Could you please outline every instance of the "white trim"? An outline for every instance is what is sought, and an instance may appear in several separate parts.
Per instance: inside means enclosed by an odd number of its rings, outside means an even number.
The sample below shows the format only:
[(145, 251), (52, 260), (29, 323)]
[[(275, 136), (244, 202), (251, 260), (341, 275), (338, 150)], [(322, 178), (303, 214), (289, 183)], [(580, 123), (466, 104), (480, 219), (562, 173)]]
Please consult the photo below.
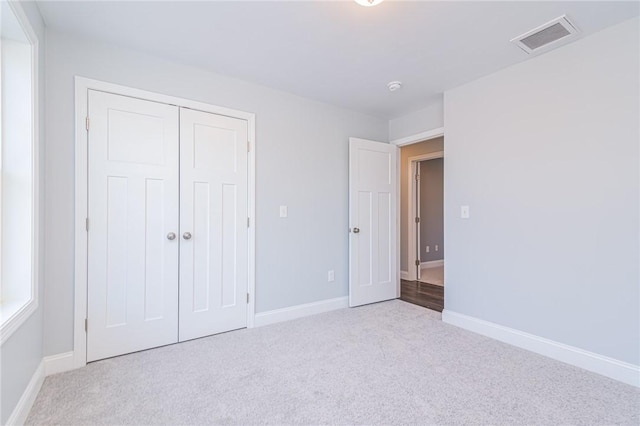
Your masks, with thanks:
[(415, 268), (416, 260), (416, 247), (417, 243), (416, 239), (419, 225), (415, 223), (414, 208), (414, 201), (416, 198), (416, 193), (417, 189), (414, 177), (418, 162), (440, 158), (444, 158), (444, 151), (437, 151), (407, 158), (408, 182), (407, 188), (411, 191), (408, 195), (408, 209), (407, 213), (408, 227), (408, 247), (407, 251), (408, 263), (407, 267), (414, 272), (409, 272), (410, 278), (408, 279), (413, 281), (421, 279), (417, 274), (417, 268)]
[(631, 364), (608, 357), (531, 334), (445, 309), (442, 314), (443, 322), (466, 329), (471, 331), (560, 361), (640, 388), (640, 366)]
[(410, 272), (405, 271), (401, 271), (401, 279), (404, 280), (411, 281), (413, 280), (409, 273)]
[(313, 315), (349, 307), (349, 297), (342, 297), (304, 304), (258, 313), (255, 316), (255, 326), (258, 327), (291, 320)]
[(9, 417), (6, 423), (7, 426), (14, 425), (23, 425), (27, 419), (29, 413), (44, 381), (45, 375), (44, 361), (41, 361), (37, 368), (10, 416)]
[[(26, 302), (5, 303), (2, 307), (2, 309), (10, 312), (10, 316), (4, 321), (0, 327), (0, 346), (4, 344), (15, 331), (19, 329), (22, 324), (38, 309), (37, 288), (35, 294), (32, 294), (32, 298)], [(22, 304), (17, 310), (15, 305), (19, 305)]]
[(50, 356), (44, 357), (43, 361), (45, 370), (45, 376), (48, 376), (72, 370), (76, 368), (74, 362), (74, 352), (71, 351)]
[(78, 368), (86, 365), (86, 337), (84, 326), (87, 310), (87, 234), (85, 228), (85, 219), (87, 215), (87, 180), (88, 176), (87, 159), (87, 132), (85, 126), (85, 119), (88, 113), (87, 93), (89, 89), (184, 107), (205, 112), (242, 119), (248, 121), (248, 136), (250, 147), (248, 158), (248, 212), (250, 220), (248, 235), (248, 284), (249, 302), (247, 312), (247, 327), (255, 327), (255, 206), (256, 186), (255, 169), (256, 159), (255, 114), (162, 94), (76, 76), (75, 81), (75, 229), (75, 267), (74, 284), (75, 292), (74, 315), (74, 337), (73, 366)]
[(422, 261), (420, 265), (421, 269), (435, 268), (436, 267), (444, 266), (444, 259), (440, 259), (442, 260), (438, 260), (423, 262)]
[[(402, 266), (401, 263), (401, 179), (397, 178), (396, 188), (397, 192), (396, 215), (397, 219), (396, 236), (396, 266), (397, 276), (396, 280), (397, 284), (396, 293), (396, 298), (401, 298), (401, 279), (409, 280), (402, 275), (408, 272), (400, 270)], [(401, 155), (399, 147), (396, 154), (397, 159), (396, 168), (398, 177), (401, 175)]]
[(389, 143), (399, 147), (409, 145), (420, 142), (432, 139), (443, 136), (445, 131), (443, 127), (438, 128), (423, 132), (413, 135), (393, 140)]
[(32, 165), (31, 176), (32, 180), (31, 207), (32, 220), (31, 271), (31, 297), (19, 308), (0, 324), (0, 346), (37, 310), (39, 303), (39, 258), (40, 240), (39, 236), (40, 226), (40, 150), (39, 83), (39, 41), (36, 33), (30, 23), (28, 18), (19, 1), (15, 0), (9, 0), (7, 3), (16, 17), (31, 46), (31, 82), (32, 98), (31, 102), (32, 114)]

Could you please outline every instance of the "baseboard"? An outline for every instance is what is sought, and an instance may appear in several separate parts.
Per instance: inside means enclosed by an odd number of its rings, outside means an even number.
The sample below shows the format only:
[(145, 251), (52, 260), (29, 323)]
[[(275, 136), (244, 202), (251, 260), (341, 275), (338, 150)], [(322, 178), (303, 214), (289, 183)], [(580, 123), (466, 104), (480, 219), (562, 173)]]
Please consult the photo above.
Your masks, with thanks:
[(640, 388), (640, 366), (628, 363), (534, 335), (462, 314), (450, 311), (445, 309), (442, 314), (442, 321), (468, 330), (557, 360), (631, 385)]
[(6, 423), (7, 426), (14, 425), (23, 425), (25, 422), (36, 398), (44, 381), (45, 373), (44, 361), (41, 361), (13, 411)]
[(64, 372), (72, 370), (76, 368), (74, 361), (74, 352), (69, 352), (48, 356), (43, 359), (45, 371), (45, 376), (50, 376), (50, 375)]
[(412, 280), (408, 271), (401, 271), (401, 279), (404, 280)]
[(431, 261), (425, 262), (421, 262), (420, 267), (422, 268), (421, 269), (438, 267), (443, 266), (444, 266), (444, 259), (442, 259), (440, 260)]
[(275, 310), (258, 313), (255, 316), (255, 327), (263, 326), (276, 323), (304, 317), (334, 310), (348, 307), (348, 298), (347, 296), (294, 306)]

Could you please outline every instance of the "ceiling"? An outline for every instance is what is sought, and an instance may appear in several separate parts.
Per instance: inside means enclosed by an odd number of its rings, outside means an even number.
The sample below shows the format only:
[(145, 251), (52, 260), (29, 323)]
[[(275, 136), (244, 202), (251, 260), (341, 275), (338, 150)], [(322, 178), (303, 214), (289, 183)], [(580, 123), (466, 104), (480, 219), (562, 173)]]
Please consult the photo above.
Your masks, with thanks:
[[(128, 1), (39, 1), (39, 6), (47, 26), (59, 31), (109, 42), (215, 72), (384, 118), (394, 118), (422, 108), (445, 91), (531, 57), (508, 40), (564, 14), (580, 29), (582, 37), (639, 15), (639, 2), (567, 2), (563, 1), (531, 2), (386, 1), (378, 6), (367, 8), (346, 1), (196, 1)], [(400, 80), (405, 84), (400, 91), (389, 92), (386, 86), (391, 80)]]

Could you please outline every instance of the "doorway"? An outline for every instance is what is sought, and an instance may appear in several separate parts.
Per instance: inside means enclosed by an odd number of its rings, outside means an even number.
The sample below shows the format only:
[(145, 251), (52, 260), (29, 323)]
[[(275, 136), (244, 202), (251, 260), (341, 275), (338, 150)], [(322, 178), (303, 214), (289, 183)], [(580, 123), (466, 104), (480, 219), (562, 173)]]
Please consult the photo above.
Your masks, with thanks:
[(402, 146), (400, 150), (401, 164), (401, 267), (400, 299), (438, 311), (442, 311), (444, 307), (444, 241), (443, 216), (444, 187), (443, 183), (444, 159), (444, 136), (438, 135), (437, 137)]

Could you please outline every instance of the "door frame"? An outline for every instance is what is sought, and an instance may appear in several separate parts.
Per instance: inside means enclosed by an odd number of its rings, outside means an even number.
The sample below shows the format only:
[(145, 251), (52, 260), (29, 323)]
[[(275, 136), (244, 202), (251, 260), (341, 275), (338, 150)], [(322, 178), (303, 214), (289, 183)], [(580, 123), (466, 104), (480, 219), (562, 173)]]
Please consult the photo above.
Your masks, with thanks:
[[(408, 223), (409, 227), (408, 246), (408, 259), (410, 263), (407, 267), (416, 266), (421, 267), (415, 264), (419, 257), (418, 253), (415, 252), (418, 242), (419, 223), (415, 223), (413, 212), (417, 209), (419, 215), (419, 205), (415, 207), (415, 201), (419, 195), (417, 192), (417, 185), (414, 176), (416, 172), (418, 163), (424, 161), (441, 158), (444, 158), (444, 151), (438, 151), (408, 158), (408, 177), (408, 184), (407, 188), (411, 188), (408, 201)], [(418, 268), (413, 268), (413, 272), (409, 271), (409, 278), (415, 281), (419, 280), (419, 275)]]
[(87, 316), (88, 274), (87, 220), (88, 214), (88, 122), (88, 90), (94, 90), (177, 106), (235, 118), (248, 121), (248, 218), (249, 222), (248, 233), (248, 285), (249, 301), (247, 309), (247, 328), (253, 328), (255, 319), (255, 191), (256, 184), (255, 173), (255, 142), (255, 114), (134, 88), (87, 78), (75, 75), (75, 167), (74, 171), (75, 185), (74, 234), (74, 255), (75, 263), (74, 272), (73, 369), (86, 366), (87, 354), (85, 323)]
[[(440, 127), (429, 130), (390, 141), (389, 143), (401, 147), (434, 139), (445, 136), (445, 127)], [(409, 179), (409, 187), (412, 188), (412, 194), (409, 194), (410, 202), (407, 219), (409, 226), (414, 229), (410, 233), (408, 240), (408, 247), (407, 258), (414, 257), (413, 261), (415, 264), (415, 255), (410, 254), (412, 249), (416, 244), (415, 224), (411, 213), (412, 209), (413, 197), (415, 197), (415, 188), (411, 182), (412, 176), (411, 170), (409, 170), (409, 176), (404, 178)], [(398, 236), (398, 250), (401, 251), (401, 227), (400, 220), (398, 220), (397, 230)], [(403, 177), (401, 174), (401, 167), (398, 167), (398, 194), (400, 195), (401, 187), (400, 187)], [(398, 212), (401, 212), (401, 196), (398, 196)], [(398, 298), (400, 295), (400, 280), (398, 280)], [(403, 278), (404, 272), (399, 267), (401, 276)], [(409, 275), (406, 279), (411, 279), (412, 274), (406, 271)], [(398, 252), (398, 259), (400, 259), (402, 253)], [(417, 277), (417, 270), (412, 275)], [(445, 151), (441, 151), (443, 159)], [(412, 260), (408, 259), (409, 262)], [(408, 267), (412, 266), (409, 264)]]

